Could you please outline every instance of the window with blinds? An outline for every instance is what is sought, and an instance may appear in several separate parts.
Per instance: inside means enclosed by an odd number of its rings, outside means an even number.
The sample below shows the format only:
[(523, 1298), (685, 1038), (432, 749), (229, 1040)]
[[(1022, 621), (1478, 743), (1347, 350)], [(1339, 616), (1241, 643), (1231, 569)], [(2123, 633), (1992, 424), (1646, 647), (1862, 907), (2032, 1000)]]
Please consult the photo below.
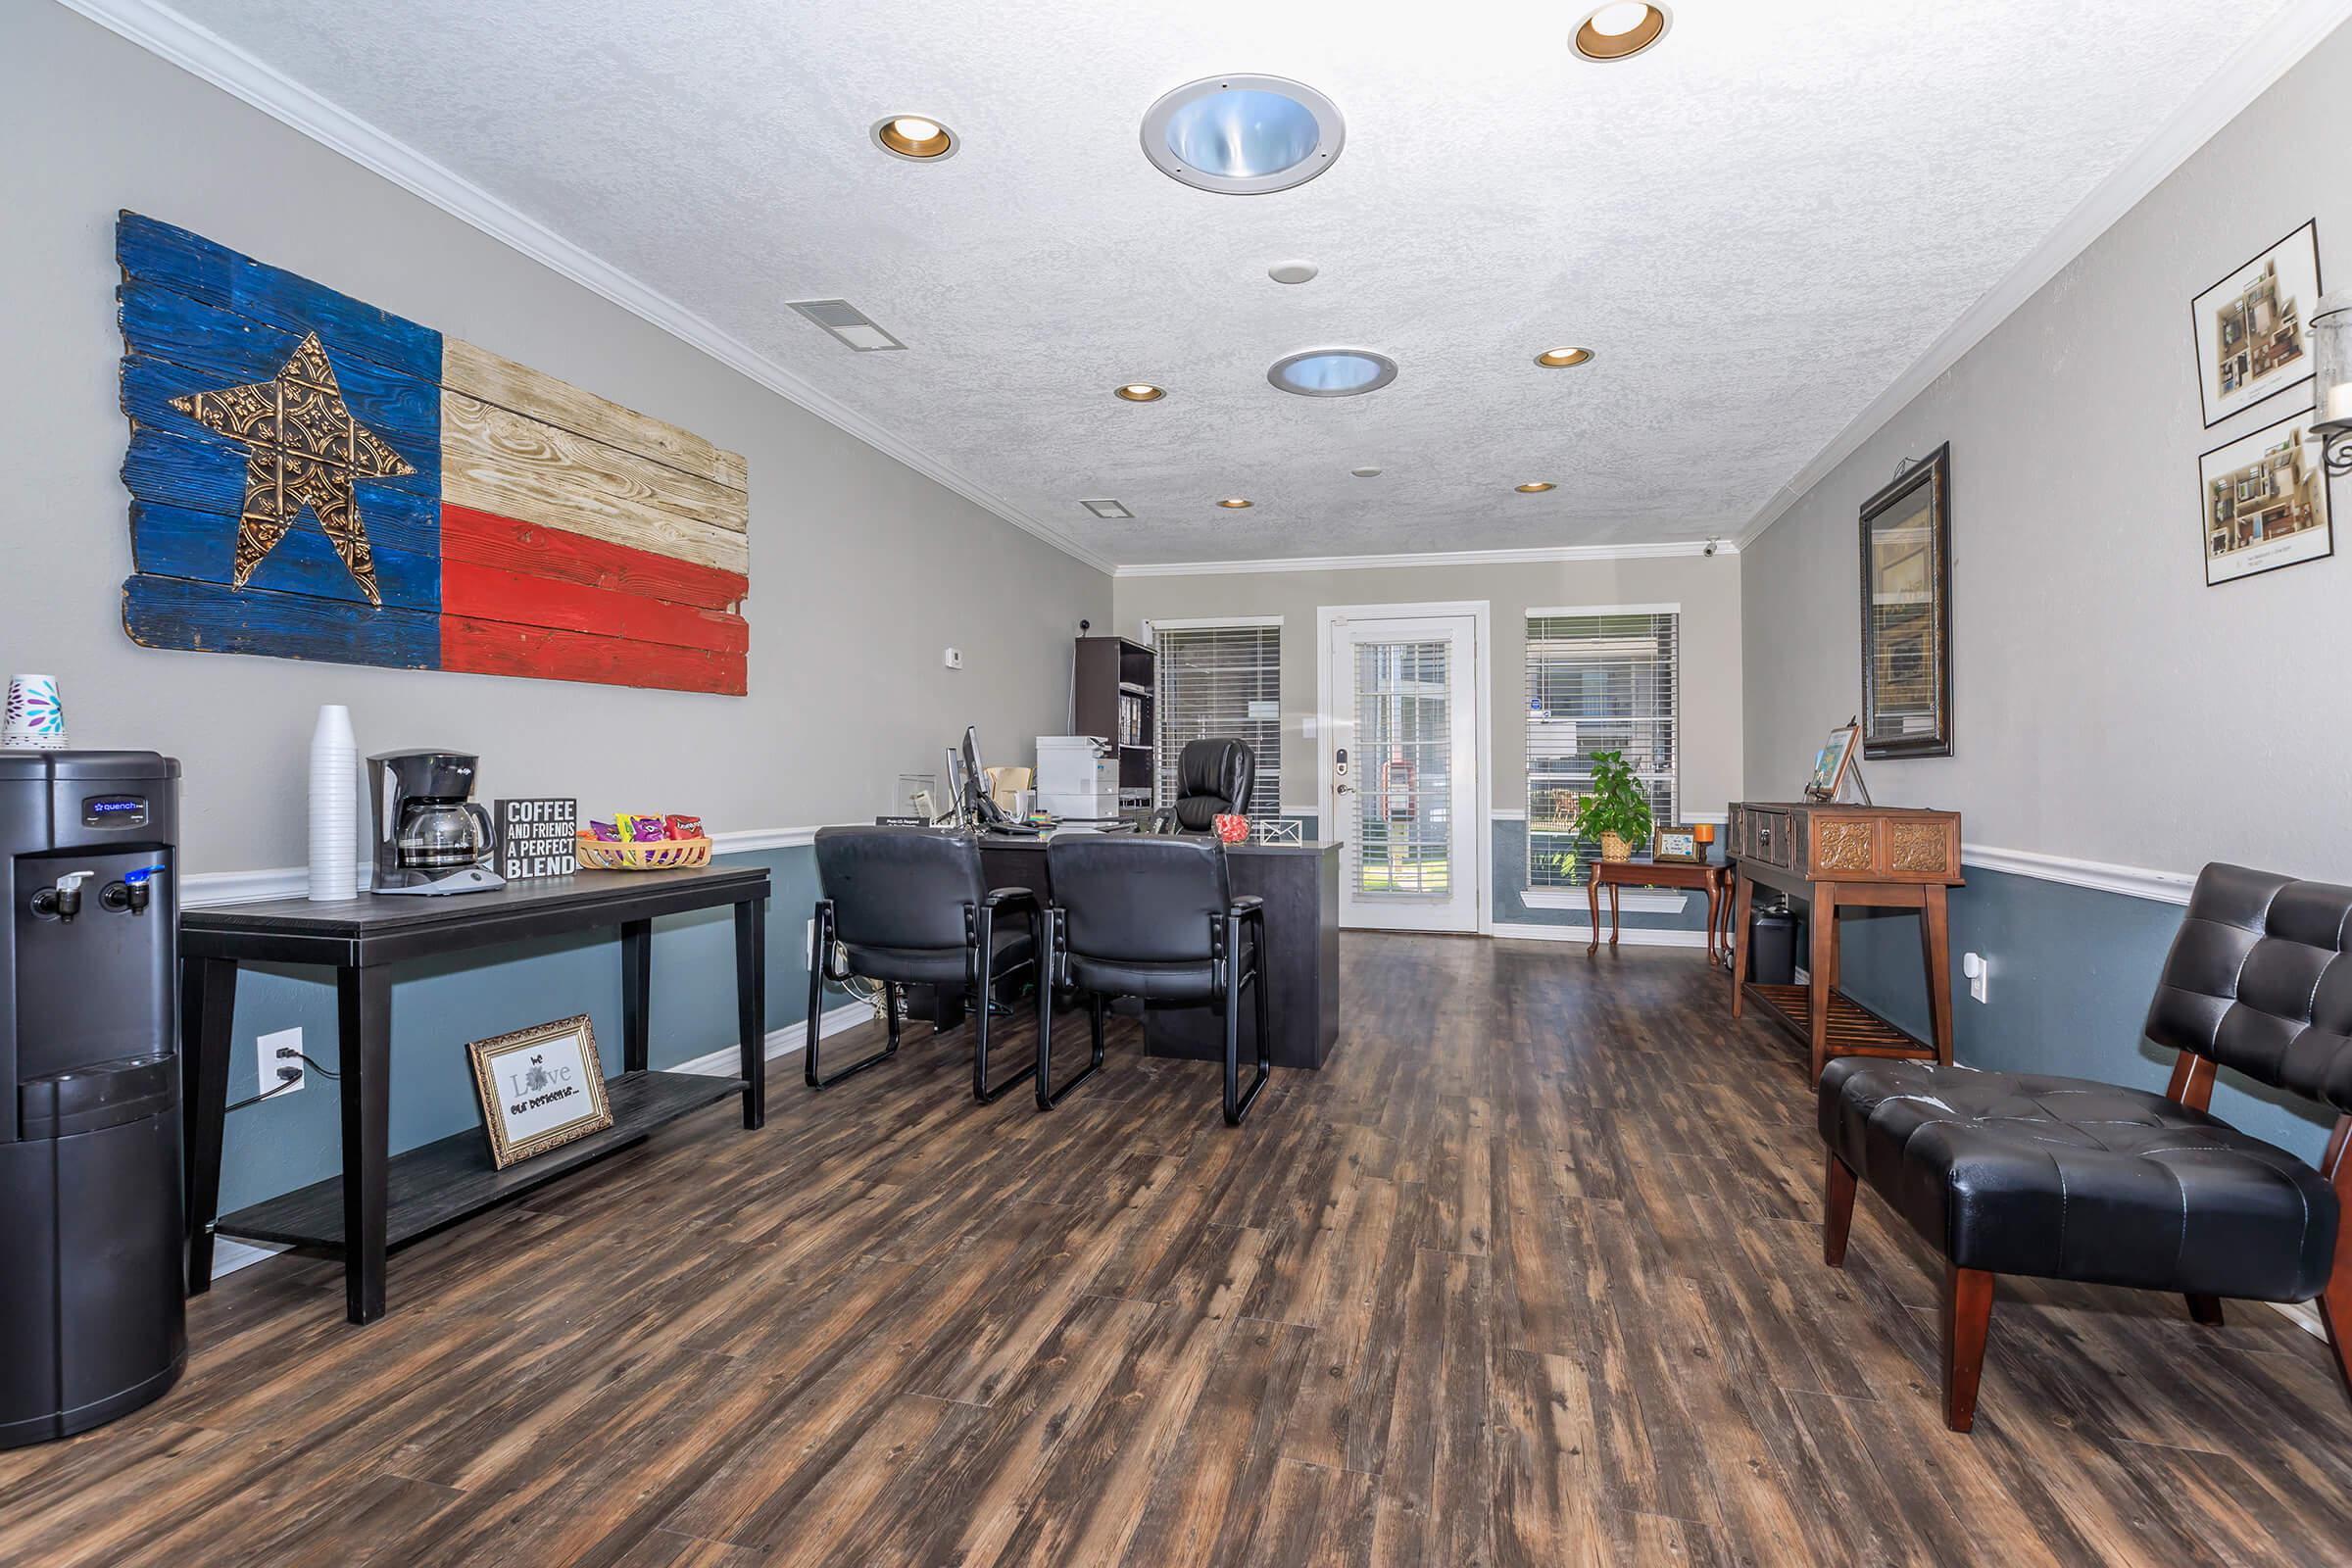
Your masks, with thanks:
[(1527, 620), (1528, 886), (1556, 889), (1578, 883), (1580, 863), (1598, 856), (1598, 843), (1580, 841), (1571, 825), (1576, 798), (1591, 788), (1592, 754), (1618, 751), (1647, 788), (1652, 813), (1660, 826), (1677, 822), (1679, 790), (1678, 742), (1679, 614), (1668, 610), (1531, 616)]
[(1176, 797), (1176, 768), (1184, 744), (1195, 739), (1239, 737), (1255, 753), (1256, 774), (1248, 814), (1272, 816), (1281, 809), (1280, 624), (1231, 624), (1154, 628), (1157, 722), (1155, 803), (1165, 807)]

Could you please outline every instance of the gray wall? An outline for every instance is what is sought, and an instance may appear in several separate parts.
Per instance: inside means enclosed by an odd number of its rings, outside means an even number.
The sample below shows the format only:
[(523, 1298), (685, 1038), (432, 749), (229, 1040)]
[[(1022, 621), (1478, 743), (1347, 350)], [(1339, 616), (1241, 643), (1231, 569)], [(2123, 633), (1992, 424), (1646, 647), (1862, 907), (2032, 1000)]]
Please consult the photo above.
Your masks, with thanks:
[[(203, 872), (299, 863), (305, 852), (304, 751), (318, 705), (348, 703), (364, 751), (431, 744), (481, 752), (485, 794), (575, 794), (595, 815), (643, 806), (700, 812), (715, 830), (851, 820), (884, 808), (899, 770), (937, 769), (938, 748), (969, 721), (1005, 738), (1064, 728), (1070, 644), (1078, 617), (1105, 618), (1109, 580), (496, 241), (61, 7), (11, 5), (0, 59), (0, 210), (9, 214), (0, 281), (9, 385), (0, 395), (0, 436), (11, 456), (0, 665), (58, 675), (76, 744), (147, 747), (179, 755), (187, 767), (184, 864)], [(130, 568), (114, 296), (113, 228), (118, 208), (143, 212), (685, 427), (748, 456), (752, 483), (749, 699), (140, 650), (120, 628), (120, 584)], [(964, 650), (961, 671), (942, 667), (947, 645)]]
[[(0, 26), (0, 209), (9, 215), (0, 260), (0, 333), (11, 373), (0, 407), (12, 490), (0, 526), (0, 668), (58, 675), (77, 745), (157, 748), (186, 762), (183, 868), (200, 873), (290, 865), (304, 858), (304, 751), (318, 704), (348, 703), (365, 751), (431, 743), (482, 752), (484, 793), (576, 795), (594, 814), (634, 808), (700, 811), (716, 831), (856, 820), (885, 807), (899, 770), (936, 770), (939, 748), (970, 720), (1007, 739), (1065, 728), (1069, 642), (1080, 616), (1107, 620), (1110, 581), (506, 247), (58, 6), (15, 3)], [(116, 376), (114, 220), (120, 207), (144, 212), (686, 427), (748, 455), (752, 489), (751, 695), (744, 699), (142, 651), (120, 628), (120, 584), (130, 568)], [(401, 1149), (479, 1123), (463, 1053), (464, 1042), (585, 1009), (613, 1068), (619, 1044), (617, 953), (610, 939), (586, 938), (405, 969), (395, 989), (394, 1146)], [(727, 1045), (733, 1037), (730, 940), (719, 916), (663, 922), (656, 938), (655, 1063), (667, 1064)], [(301, 1093), (231, 1116), (223, 1199), (232, 1207), (318, 1178), (333, 1167), (336, 1096), (317, 1079)], [(259, 972), (246, 980), (235, 1021), (234, 1094), (252, 1093), (256, 1035), (301, 1025), (311, 1055), (334, 1065), (332, 990), (310, 971)], [(808, 850), (759, 856), (774, 872), (768, 1024), (780, 1028), (806, 1009), (803, 927), (814, 887)], [(940, 650), (964, 650), (961, 671), (942, 668)]]
[(1284, 805), (1313, 810), (1318, 801), (1316, 743), (1303, 729), (1318, 701), (1317, 609), (1324, 606), (1488, 600), (1494, 659), (1490, 692), (1494, 767), (1489, 796), (1496, 810), (1525, 810), (1525, 613), (1532, 607), (1679, 603), (1683, 612), (1682, 799), (1686, 811), (1721, 811), (1738, 791), (1740, 772), (1740, 560), (1730, 555), (1700, 557), (1119, 577), (1113, 594), (1117, 631), (1137, 637), (1144, 619), (1281, 614), (1283, 618)]
[[(1795, 791), (1825, 731), (1859, 708), (1857, 508), (1908, 457), (1952, 442), (1957, 747), (1952, 759), (1866, 764), (1879, 802), (1961, 809), (1968, 842), (2065, 858), (2189, 872), (2218, 858), (2352, 881), (2352, 815), (2341, 809), (2352, 733), (2335, 720), (2341, 673), (2352, 657), (2352, 548), (2329, 560), (2207, 589), (2201, 564), (2198, 454), (2309, 405), (2308, 387), (2203, 428), (2188, 310), (2192, 296), (2316, 214), (2326, 276), (2352, 270), (2352, 187), (2335, 174), (2352, 85), (2352, 31), (2340, 28), (1802, 499), (1742, 555), (1747, 792), (1780, 799)], [(1996, 965), (1991, 1004), (1955, 1004), (1961, 1060), (2162, 1085), (2166, 1066), (2138, 1044), (2138, 1026), (2179, 908), (1975, 868), (1953, 906), (1954, 950), (1986, 953)], [(1904, 917), (1869, 921), (1849, 938), (1848, 984), (1864, 999), (1902, 1010), (1916, 986), (1917, 927)], [(2215, 1109), (2308, 1155), (2321, 1148), (2320, 1118), (2255, 1099), (2226, 1077)]]

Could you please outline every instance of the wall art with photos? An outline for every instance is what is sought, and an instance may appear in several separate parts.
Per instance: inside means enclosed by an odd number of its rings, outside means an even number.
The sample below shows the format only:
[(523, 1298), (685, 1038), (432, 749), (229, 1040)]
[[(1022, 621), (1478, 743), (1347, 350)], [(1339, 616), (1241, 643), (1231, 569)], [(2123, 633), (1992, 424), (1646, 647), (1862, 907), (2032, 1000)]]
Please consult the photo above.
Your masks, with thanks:
[(2207, 452), (2199, 460), (2206, 581), (2209, 586), (2331, 556), (2332, 549), (2328, 481), (2319, 460), (2318, 444), (2305, 440), (2314, 415), (2308, 409)]
[(2306, 223), (2201, 293), (2191, 303), (2204, 424), (2208, 427), (2252, 405), (2311, 379), (2313, 370), (2306, 318), (2322, 292), (2315, 220)]
[(505, 1168), (613, 1125), (591, 1020), (582, 1014), (473, 1043), (467, 1046), (495, 1166)]
[(1861, 508), (1862, 755), (1871, 760), (1952, 755), (1953, 745), (1950, 559), (1950, 453), (1948, 443), (1923, 461), (1909, 465)]

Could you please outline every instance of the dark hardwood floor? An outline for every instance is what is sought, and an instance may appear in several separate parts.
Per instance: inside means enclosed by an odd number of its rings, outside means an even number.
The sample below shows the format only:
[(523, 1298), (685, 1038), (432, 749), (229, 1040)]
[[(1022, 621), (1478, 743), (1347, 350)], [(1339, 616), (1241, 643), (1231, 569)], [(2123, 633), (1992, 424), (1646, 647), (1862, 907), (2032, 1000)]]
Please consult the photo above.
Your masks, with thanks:
[(1243, 1130), (1221, 1125), (1213, 1067), (1146, 1059), (1124, 1026), (1105, 1072), (1047, 1116), (1022, 1094), (986, 1108), (969, 1101), (965, 1033), (913, 1041), (898, 1062), (813, 1097), (783, 1062), (765, 1131), (741, 1135), (720, 1105), (628, 1153), (395, 1256), (387, 1321), (348, 1328), (334, 1267), (289, 1256), (238, 1273), (193, 1306), (191, 1373), (162, 1404), (74, 1443), (0, 1455), (0, 1562), (11, 1564), (1059, 1564), (2066, 1563), (2343, 1563), (2352, 1552), (2352, 1424), (2317, 1341), (2267, 1307), (2232, 1303), (2225, 1328), (2196, 1328), (2179, 1298), (2003, 1281), (1974, 1438), (1946, 1433), (1938, 1412), (1935, 1260), (1865, 1195), (1842, 1274), (1820, 1263), (1820, 1152), (1796, 1045), (1759, 1022), (1729, 1023), (1721, 981), (1686, 952), (1352, 935), (1344, 944), (1348, 1027), (1330, 1069), (1279, 1075)]

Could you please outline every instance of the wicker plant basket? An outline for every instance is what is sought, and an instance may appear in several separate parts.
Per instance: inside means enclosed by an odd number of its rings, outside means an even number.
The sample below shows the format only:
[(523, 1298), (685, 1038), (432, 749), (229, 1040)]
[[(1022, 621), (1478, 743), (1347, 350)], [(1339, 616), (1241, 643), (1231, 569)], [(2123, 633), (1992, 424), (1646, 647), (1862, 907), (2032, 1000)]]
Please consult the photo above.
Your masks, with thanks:
[(599, 839), (584, 830), (577, 835), (577, 859), (583, 869), (629, 871), (686, 869), (709, 865), (713, 848), (709, 838), (638, 843), (612, 842)]
[(1604, 831), (1599, 837), (1603, 861), (1620, 862), (1631, 860), (1635, 849), (1631, 843), (1619, 835)]

